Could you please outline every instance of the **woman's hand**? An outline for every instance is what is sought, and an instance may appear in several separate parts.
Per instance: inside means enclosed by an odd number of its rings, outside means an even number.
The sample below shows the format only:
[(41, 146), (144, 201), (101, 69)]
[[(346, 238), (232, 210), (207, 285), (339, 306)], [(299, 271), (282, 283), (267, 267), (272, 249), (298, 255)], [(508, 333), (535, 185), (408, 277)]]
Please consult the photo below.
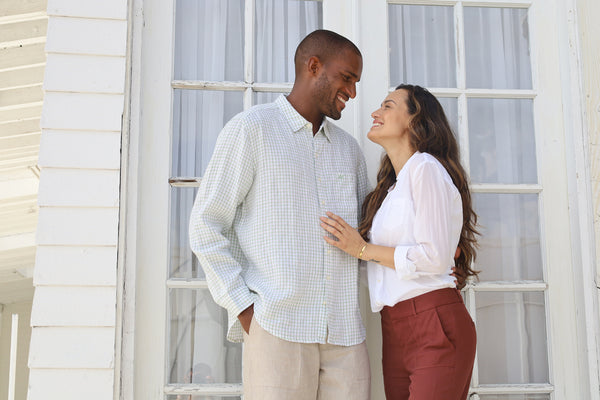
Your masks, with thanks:
[(321, 227), (334, 236), (338, 240), (335, 240), (327, 236), (323, 236), (326, 242), (342, 250), (352, 256), (357, 258), (366, 243), (357, 230), (348, 224), (340, 217), (330, 212), (327, 212), (327, 217), (320, 217), (321, 223)]

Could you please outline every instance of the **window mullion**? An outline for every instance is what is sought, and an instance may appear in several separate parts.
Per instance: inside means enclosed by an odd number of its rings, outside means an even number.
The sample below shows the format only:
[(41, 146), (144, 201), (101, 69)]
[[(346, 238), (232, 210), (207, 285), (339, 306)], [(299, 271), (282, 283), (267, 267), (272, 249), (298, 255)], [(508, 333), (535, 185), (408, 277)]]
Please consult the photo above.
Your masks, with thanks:
[(243, 389), (242, 384), (227, 384), (221, 383), (219, 384), (173, 384), (165, 385), (164, 392), (167, 395), (191, 395), (214, 396), (221, 396), (225, 395), (232, 396), (239, 396), (243, 394)]
[(245, 0), (245, 26), (244, 49), (244, 76), (245, 82), (249, 87), (245, 90), (243, 104), (245, 110), (252, 106), (252, 85), (254, 82), (254, 59), (255, 37), (254, 31), (255, 19), (254, 13), (255, 7), (255, 0)]

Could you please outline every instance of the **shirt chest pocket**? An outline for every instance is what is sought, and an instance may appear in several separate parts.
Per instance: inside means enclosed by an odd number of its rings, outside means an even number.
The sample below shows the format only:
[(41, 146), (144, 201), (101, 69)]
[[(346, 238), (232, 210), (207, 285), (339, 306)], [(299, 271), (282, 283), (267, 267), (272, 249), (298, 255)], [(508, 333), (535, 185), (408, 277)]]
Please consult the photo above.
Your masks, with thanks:
[(358, 220), (358, 209), (359, 207), (357, 197), (357, 178), (355, 174), (341, 173), (333, 173), (329, 181), (328, 194), (329, 194), (326, 209), (340, 216), (352, 226), (357, 226)]
[(414, 204), (410, 198), (400, 198), (391, 199), (383, 204), (382, 214), (379, 220), (380, 224), (379, 228), (384, 232), (386, 237), (390, 239), (395, 243), (402, 243), (413, 238), (414, 220), (415, 219)]

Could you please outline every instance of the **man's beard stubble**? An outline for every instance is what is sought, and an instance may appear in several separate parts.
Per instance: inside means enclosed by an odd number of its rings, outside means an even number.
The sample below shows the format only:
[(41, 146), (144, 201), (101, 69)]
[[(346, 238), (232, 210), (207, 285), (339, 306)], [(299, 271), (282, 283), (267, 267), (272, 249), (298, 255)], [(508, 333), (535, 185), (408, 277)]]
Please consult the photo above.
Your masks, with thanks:
[(316, 101), (318, 101), (324, 115), (334, 120), (339, 120), (341, 117), (341, 112), (337, 106), (337, 98), (335, 95), (333, 99), (330, 98), (332, 90), (330, 83), (325, 73), (323, 73), (316, 83)]

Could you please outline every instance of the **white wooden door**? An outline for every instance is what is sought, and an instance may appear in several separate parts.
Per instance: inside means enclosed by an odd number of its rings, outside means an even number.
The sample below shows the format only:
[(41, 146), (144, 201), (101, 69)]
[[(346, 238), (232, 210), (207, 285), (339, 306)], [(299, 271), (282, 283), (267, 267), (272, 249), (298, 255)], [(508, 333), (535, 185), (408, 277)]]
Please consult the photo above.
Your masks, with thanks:
[[(140, 99), (132, 114), (139, 117), (133, 160), (137, 162), (137, 211), (134, 237), (127, 251), (135, 254), (135, 396), (143, 399), (241, 398), (241, 347), (225, 340), (226, 316), (212, 301), (201, 271), (187, 245), (187, 220), (196, 190), (219, 130), (232, 115), (290, 90), (293, 79), (292, 55), (300, 38), (319, 27), (337, 31), (355, 41), (363, 52), (364, 68), (357, 99), (351, 101), (339, 123), (362, 143), (373, 178), (382, 152), (364, 138), (371, 124), (370, 114), (393, 87), (402, 82), (424, 85), (439, 97), (459, 138), (463, 160), (472, 178), (475, 203), (482, 226), (480, 257), (475, 267), (482, 271), (480, 282), (471, 282), (464, 292), (468, 308), (477, 323), (479, 342), (471, 392), (474, 399), (584, 399), (577, 356), (577, 341), (569, 234), (567, 186), (559, 63), (557, 22), (558, 0), (453, 1), (313, 0), (145, 0), (138, 59)], [(370, 313), (364, 289), (362, 304), (367, 328), (373, 375), (373, 399), (383, 399), (378, 315)]]

